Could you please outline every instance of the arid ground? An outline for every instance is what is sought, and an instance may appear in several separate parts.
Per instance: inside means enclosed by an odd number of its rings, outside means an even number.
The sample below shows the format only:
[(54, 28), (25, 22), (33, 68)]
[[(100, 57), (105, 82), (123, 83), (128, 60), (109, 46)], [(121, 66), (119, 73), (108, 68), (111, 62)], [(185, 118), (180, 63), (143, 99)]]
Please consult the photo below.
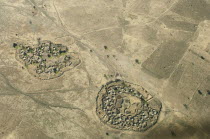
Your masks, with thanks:
[[(0, 0), (0, 139), (7, 139), (172, 139), (210, 139), (210, 0)], [(139, 86), (132, 88), (127, 85), (129, 94), (122, 91), (127, 89), (121, 83), (122, 87), (114, 88), (108, 88), (106, 85), (117, 80)], [(79, 62), (72, 66), (71, 53), (76, 53)], [(127, 116), (127, 119), (117, 117), (120, 122), (110, 121), (110, 117), (115, 120), (117, 114)], [(69, 55), (60, 51), (61, 45), (68, 49)], [(40, 40), (53, 42), (48, 45), (40, 45)], [(148, 117), (142, 111), (148, 112), (152, 118), (145, 123)], [(69, 65), (65, 64), (65, 58), (70, 58)], [(37, 56), (37, 61), (31, 61), (32, 56)], [(138, 115), (136, 121), (131, 115)], [(16, 50), (16, 46), (21, 47), (20, 51)], [(109, 95), (109, 89), (114, 96)], [(143, 92), (150, 95), (144, 96)], [(58, 65), (61, 60), (63, 64)]]

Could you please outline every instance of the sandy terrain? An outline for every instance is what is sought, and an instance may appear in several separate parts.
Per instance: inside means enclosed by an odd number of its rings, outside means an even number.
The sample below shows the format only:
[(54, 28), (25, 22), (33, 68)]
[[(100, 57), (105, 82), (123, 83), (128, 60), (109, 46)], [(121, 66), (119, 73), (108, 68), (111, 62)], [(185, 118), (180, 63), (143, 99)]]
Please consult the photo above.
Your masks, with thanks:
[[(0, 139), (7, 139), (155, 139), (185, 138), (200, 139), (210, 139), (210, 23), (210, 0), (0, 0)], [(104, 122), (97, 113), (97, 99), (101, 90), (107, 83), (117, 79), (128, 82), (144, 88), (152, 98), (158, 99), (159, 111), (155, 124), (139, 131), (131, 129), (130, 125), (125, 125), (126, 128), (121, 128), (120, 125), (114, 126), (109, 124), (119, 124), (112, 121), (108, 123)], [(16, 58), (17, 53), (13, 43), (23, 43), (29, 46), (36, 46), (39, 39), (50, 41), (56, 44), (61, 44), (67, 47), (69, 51), (77, 54), (80, 63), (58, 76), (56, 75), (44, 80), (31, 74), (30, 69)], [(134, 116), (138, 106), (144, 101), (134, 97), (137, 93), (130, 96), (128, 94), (116, 97), (123, 100), (113, 100), (119, 107), (128, 108)], [(135, 108), (128, 102), (132, 100)], [(152, 101), (147, 102), (153, 108)], [(135, 122), (135, 126), (144, 126)], [(141, 94), (141, 89), (135, 88)]]

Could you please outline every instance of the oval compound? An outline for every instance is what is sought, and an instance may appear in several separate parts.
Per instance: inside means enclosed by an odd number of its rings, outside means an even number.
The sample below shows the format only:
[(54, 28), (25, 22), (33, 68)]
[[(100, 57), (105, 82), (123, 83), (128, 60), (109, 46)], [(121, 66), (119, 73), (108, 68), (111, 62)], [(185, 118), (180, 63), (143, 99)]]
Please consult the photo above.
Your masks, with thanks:
[(105, 86), (103, 86), (97, 97), (97, 103), (96, 112), (101, 121), (106, 124), (114, 128), (123, 130), (144, 131), (153, 126), (157, 122), (161, 109), (162, 105), (160, 101), (157, 99), (152, 97), (144, 88), (124, 81), (118, 80), (107, 83)]
[(30, 73), (35, 76), (40, 78), (41, 79), (52, 79), (61, 76), (64, 72), (69, 70), (75, 67), (81, 63), (80, 59), (78, 54), (74, 52), (69, 52), (69, 48), (61, 44), (55, 44), (50, 41), (39, 41), (39, 43), (37, 47), (33, 47), (26, 45), (22, 44), (14, 43), (14, 48), (16, 48), (16, 59), (25, 65), (29, 72)]

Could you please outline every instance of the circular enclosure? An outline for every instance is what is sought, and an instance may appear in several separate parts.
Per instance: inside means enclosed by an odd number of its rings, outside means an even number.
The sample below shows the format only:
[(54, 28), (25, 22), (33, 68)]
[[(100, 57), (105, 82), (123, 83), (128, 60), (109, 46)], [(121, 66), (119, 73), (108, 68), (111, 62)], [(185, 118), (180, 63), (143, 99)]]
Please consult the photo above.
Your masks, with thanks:
[(154, 98), (142, 87), (120, 80), (115, 80), (117, 81), (112, 81), (103, 86), (99, 92), (97, 98), (97, 103), (96, 112), (101, 121), (111, 127), (118, 129), (125, 130), (140, 131), (144, 131), (156, 124), (161, 110), (162, 105), (160, 101), (158, 99)]

